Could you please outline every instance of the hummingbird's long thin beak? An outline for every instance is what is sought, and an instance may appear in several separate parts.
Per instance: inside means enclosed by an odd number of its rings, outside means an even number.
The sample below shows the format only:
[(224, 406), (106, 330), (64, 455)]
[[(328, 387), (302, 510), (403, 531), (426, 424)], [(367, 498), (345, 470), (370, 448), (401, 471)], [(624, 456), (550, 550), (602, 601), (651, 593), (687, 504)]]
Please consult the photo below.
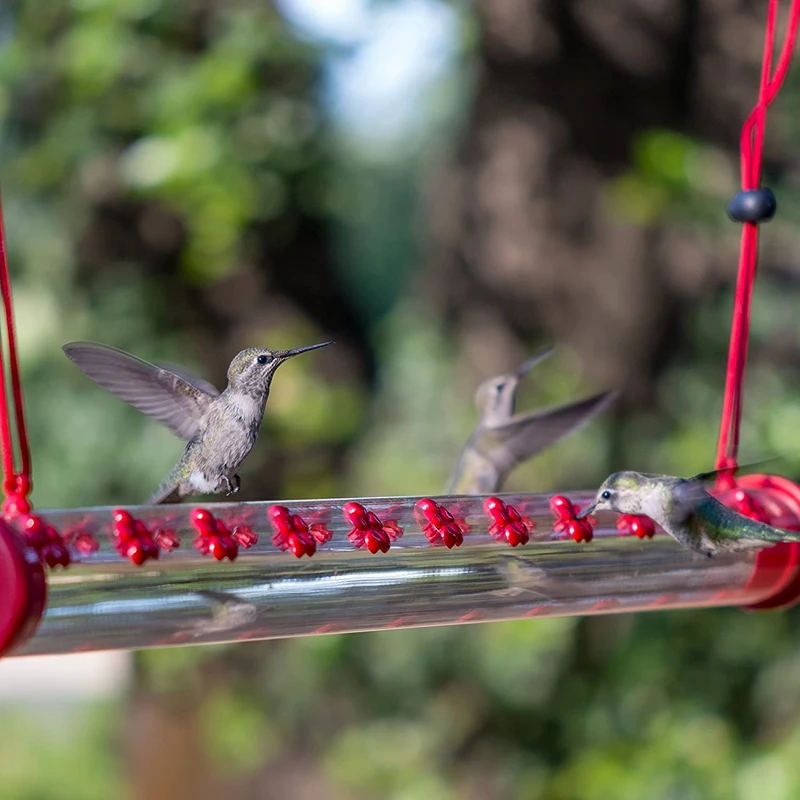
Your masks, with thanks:
[(542, 361), (551, 355), (554, 351), (554, 347), (550, 346), (536, 354), (522, 364), (514, 373), (516, 377), (520, 379)]
[(274, 354), (275, 358), (282, 360), (289, 359), (302, 353), (328, 346), (335, 342), (330, 341), (299, 348), (283, 351), (275, 351)]
[(597, 502), (592, 502), (589, 506), (578, 513), (575, 518), (580, 520), (585, 518), (591, 514), (594, 510), (597, 505)]

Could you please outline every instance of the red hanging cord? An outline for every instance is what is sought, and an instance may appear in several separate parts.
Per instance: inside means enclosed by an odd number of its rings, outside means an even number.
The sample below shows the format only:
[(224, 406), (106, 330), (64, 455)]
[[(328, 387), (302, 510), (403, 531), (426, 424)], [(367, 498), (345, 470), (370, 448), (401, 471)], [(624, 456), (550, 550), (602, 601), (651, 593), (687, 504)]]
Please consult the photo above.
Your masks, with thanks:
[[(31, 472), (30, 453), (25, 422), (23, 396), (19, 367), (13, 311), (11, 285), (6, 250), (2, 212), (2, 206), (0, 203), (0, 294), (2, 298), (9, 353), (9, 377), (13, 399), (17, 436), (17, 442), (20, 454), (20, 470), (16, 472), (14, 464), (14, 444), (12, 434), (6, 383), (5, 371), (0, 369), (0, 451), (2, 455), (3, 477), (3, 490), (7, 499), (14, 498), (20, 511), (21, 501), (25, 501), (31, 489)], [(3, 352), (0, 344), (0, 364), (3, 360)]]
[[(741, 413), (741, 395), (747, 351), (752, 294), (756, 271), (758, 250), (758, 223), (743, 222), (738, 275), (733, 314), (725, 388), (716, 461), (716, 469), (726, 469), (737, 466)], [(794, 49), (800, 22), (800, 0), (792, 0), (786, 36), (775, 73), (770, 77), (773, 59), (778, 0), (769, 0), (759, 97), (756, 106), (744, 123), (740, 140), (742, 189), (747, 191), (759, 188), (761, 173), (767, 107), (775, 99), (788, 71)]]
[[(767, 213), (763, 207), (747, 220), (748, 214), (735, 213), (729, 204), (731, 216), (743, 222), (737, 283), (734, 304), (725, 387), (715, 468), (726, 471), (717, 481), (717, 492), (722, 500), (743, 514), (756, 518), (765, 518), (768, 523), (792, 530), (800, 530), (800, 485), (776, 476), (751, 475), (735, 480), (732, 472), (737, 465), (742, 405), (742, 388), (747, 352), (751, 303), (758, 258), (758, 222), (770, 218), (775, 209), (774, 199), (768, 191), (760, 189), (767, 108), (777, 96), (791, 63), (800, 24), (800, 0), (791, 0), (786, 35), (776, 68), (771, 78), (778, 0), (769, 0), (759, 96), (755, 107), (744, 123), (740, 137), (742, 193), (750, 193), (749, 199), (760, 193), (770, 195), (771, 208)], [(766, 599), (748, 608), (758, 610), (789, 607), (800, 601), (800, 546), (793, 542), (760, 551), (756, 557), (751, 583), (770, 589)]]
[(30, 453), (24, 414), (24, 406), (13, 311), (11, 282), (8, 266), (1, 203), (0, 205), (0, 295), (2, 299), (9, 356), (8, 361), (8, 375), (12, 393), (17, 442), (20, 458), (20, 470), (15, 470), (14, 443), (7, 391), (4, 353), (0, 343), (0, 454), (3, 470), (3, 491), (6, 497), (2, 507), (4, 518), (13, 522), (24, 537), (26, 544), (35, 550), (42, 564), (46, 564), (52, 568), (59, 564), (65, 567), (70, 563), (71, 558), (66, 542), (56, 530), (31, 513), (28, 497), (32, 487)]

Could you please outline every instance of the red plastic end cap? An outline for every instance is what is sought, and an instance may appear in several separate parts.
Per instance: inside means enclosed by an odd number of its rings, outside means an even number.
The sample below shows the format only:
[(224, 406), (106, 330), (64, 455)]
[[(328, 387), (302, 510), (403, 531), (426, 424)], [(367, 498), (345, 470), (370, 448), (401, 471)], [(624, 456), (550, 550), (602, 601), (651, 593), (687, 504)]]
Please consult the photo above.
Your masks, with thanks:
[[(776, 610), (790, 607), (800, 602), (800, 543), (786, 542), (759, 551), (755, 559), (754, 570), (747, 584), (747, 589), (756, 588), (769, 592), (762, 601), (743, 607), (747, 610)], [(800, 486), (784, 477), (768, 475), (747, 475), (736, 478), (737, 487), (751, 492), (763, 506), (769, 517), (771, 524), (789, 530), (800, 531)]]
[(43, 614), (46, 602), (47, 590), (44, 570), (36, 553), (25, 545), (23, 538), (12, 528), (0, 518), (0, 656), (4, 655), (31, 636)]

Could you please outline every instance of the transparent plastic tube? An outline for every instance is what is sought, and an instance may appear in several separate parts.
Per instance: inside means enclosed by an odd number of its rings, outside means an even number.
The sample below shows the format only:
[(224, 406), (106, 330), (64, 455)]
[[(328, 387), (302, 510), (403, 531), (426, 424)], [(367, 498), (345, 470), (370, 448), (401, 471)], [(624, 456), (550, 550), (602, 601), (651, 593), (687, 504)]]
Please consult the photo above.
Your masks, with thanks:
[[(356, 548), (347, 537), (353, 526), (343, 515), (344, 500), (283, 502), (284, 506), (307, 522), (326, 526), (333, 536), (310, 557), (296, 558), (272, 544), (274, 529), (268, 515), (272, 503), (210, 504), (203, 506), (230, 527), (247, 524), (260, 536), (257, 545), (241, 550), (233, 562), (202, 554), (192, 546), (197, 533), (190, 505), (130, 508), (130, 513), (153, 530), (167, 526), (182, 540), (179, 547), (137, 567), (116, 551), (113, 536), (113, 508), (42, 512), (42, 518), (68, 536), (92, 534), (100, 544), (98, 552), (80, 557), (67, 569), (50, 571), (48, 607), (35, 635), (13, 655), (37, 654), (223, 642), (525, 618), (642, 611), (656, 609), (757, 604), (768, 590), (752, 586), (753, 553), (703, 558), (686, 551), (659, 530), (651, 541), (621, 535), (614, 526), (616, 515), (600, 514), (592, 543), (576, 543), (553, 532), (554, 518), (545, 495), (498, 495), (534, 523), (528, 544), (512, 547), (489, 534), (490, 520), (481, 497), (434, 498), (470, 527), (458, 548), (431, 544), (414, 509), (419, 498), (371, 498), (358, 501), (384, 521), (395, 520), (402, 533), (385, 553)], [(582, 492), (571, 497), (582, 506), (593, 496)]]

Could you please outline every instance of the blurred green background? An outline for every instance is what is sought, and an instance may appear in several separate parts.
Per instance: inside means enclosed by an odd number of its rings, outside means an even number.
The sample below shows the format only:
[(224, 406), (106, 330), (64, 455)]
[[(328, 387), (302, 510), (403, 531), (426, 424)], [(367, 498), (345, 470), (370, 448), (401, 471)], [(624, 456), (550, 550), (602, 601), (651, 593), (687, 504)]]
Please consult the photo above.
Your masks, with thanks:
[[(34, 500), (39, 507), (141, 502), (182, 451), (174, 437), (85, 380), (60, 353), (61, 343), (95, 339), (141, 355), (185, 364), (220, 384), (230, 357), (245, 345), (300, 346), (332, 337), (337, 346), (282, 367), (271, 396), (263, 437), (243, 471), (242, 499), (440, 492), (475, 419), (471, 395), (481, 379), (516, 366), (537, 348), (555, 341), (560, 350), (528, 380), (520, 405), (528, 408), (613, 386), (622, 392), (612, 412), (516, 472), (506, 488), (545, 491), (592, 487), (615, 467), (690, 474), (712, 466), (740, 229), (723, 212), (736, 189), (738, 128), (756, 97), (765, 2), (523, 0), (14, 0), (0, 4), (0, 171), (35, 466)], [(800, 797), (800, 626), (797, 613), (757, 614), (720, 610), (445, 628), (139, 653), (122, 691), (100, 699), (0, 700), (0, 795), (4, 798), (351, 798), (503, 800), (702, 799), (776, 800)], [(779, 215), (764, 229), (748, 371), (742, 460), (800, 452), (800, 292), (800, 70), (795, 70), (768, 119), (765, 178), (779, 197)]]

